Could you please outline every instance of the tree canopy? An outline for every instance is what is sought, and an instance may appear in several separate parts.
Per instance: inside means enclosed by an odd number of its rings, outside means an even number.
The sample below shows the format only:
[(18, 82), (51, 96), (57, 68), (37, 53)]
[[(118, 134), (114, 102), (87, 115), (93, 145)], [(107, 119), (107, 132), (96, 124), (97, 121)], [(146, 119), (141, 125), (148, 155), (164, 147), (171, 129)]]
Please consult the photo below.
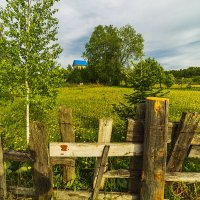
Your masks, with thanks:
[(170, 69), (169, 73), (173, 74), (175, 78), (182, 78), (182, 77), (186, 78), (190, 78), (196, 76), (200, 76), (200, 67), (188, 67), (187, 69), (171, 70)]
[(161, 83), (164, 78), (164, 71), (163, 67), (154, 59), (152, 58), (148, 58), (146, 59), (141, 61), (137, 63), (133, 63), (133, 72), (129, 75), (131, 75), (129, 78), (129, 82), (133, 87), (135, 90), (146, 91), (150, 91), (155, 84), (157, 84)]
[(88, 60), (89, 66), (90, 78), (91, 82), (99, 82), (105, 84), (115, 85), (119, 84), (122, 77), (123, 68), (129, 64), (131, 60), (141, 58), (143, 54), (143, 39), (141, 34), (137, 34), (135, 30), (129, 24), (119, 29), (111, 25), (107, 26), (98, 25), (94, 30), (91, 36), (89, 42), (85, 46), (85, 52), (83, 53), (83, 57)]

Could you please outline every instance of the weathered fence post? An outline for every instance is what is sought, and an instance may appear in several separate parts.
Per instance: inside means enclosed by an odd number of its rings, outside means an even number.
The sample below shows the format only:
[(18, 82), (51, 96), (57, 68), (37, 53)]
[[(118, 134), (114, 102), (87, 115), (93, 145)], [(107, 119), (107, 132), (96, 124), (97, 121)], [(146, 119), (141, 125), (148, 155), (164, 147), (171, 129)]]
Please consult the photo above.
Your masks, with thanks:
[(200, 114), (195, 112), (193, 113), (183, 113), (182, 116), (177, 132), (176, 132), (172, 141), (172, 148), (171, 152), (167, 165), (167, 171), (172, 172), (177, 172), (181, 169), (182, 165), (183, 162), (186, 156), (191, 144), (191, 142), (196, 131), (197, 130), (200, 123)]
[[(144, 128), (145, 110), (145, 104), (138, 104), (136, 110), (136, 117), (135, 115), (134, 119), (128, 119), (127, 135), (126, 140), (128, 142), (141, 142), (142, 144), (144, 137)], [(141, 171), (142, 169), (142, 156), (135, 156), (130, 158), (130, 168), (128, 168), (132, 171)], [(129, 187), (128, 185), (129, 192), (135, 193), (139, 193), (140, 192), (141, 184), (139, 177), (129, 178)]]
[(42, 124), (38, 122), (35, 122), (31, 124), (30, 129), (30, 140), (29, 144), (30, 150), (32, 150), (35, 154), (35, 161), (33, 164), (33, 182), (36, 193), (36, 197), (35, 199), (43, 200), (47, 200), (51, 198), (52, 190), (52, 170), (49, 161), (48, 140), (48, 136)]
[[(60, 131), (62, 142), (75, 142), (75, 135), (72, 123), (72, 110), (71, 108), (67, 108), (64, 106), (60, 106), (59, 109), (59, 123)], [(63, 178), (66, 183), (69, 181), (73, 180), (76, 176), (75, 171), (75, 159), (73, 158), (70, 158), (66, 159), (67, 164), (63, 166)]]
[(1, 136), (0, 139), (0, 199), (6, 199), (6, 194), (7, 190), (6, 189), (6, 181), (4, 171), (4, 165), (3, 154), (3, 150), (1, 140)]
[[(104, 119), (100, 119), (99, 122), (99, 126), (98, 139), (98, 143), (109, 143), (111, 139), (112, 130), (112, 126), (113, 120), (110, 118), (106, 119), (105, 117)], [(99, 168), (101, 163), (101, 158), (97, 158), (95, 165), (94, 177), (93, 186), (94, 188), (95, 186)], [(101, 183), (101, 188), (103, 188), (104, 187), (105, 179), (106, 178), (102, 178)], [(107, 168), (107, 167), (105, 165), (104, 170), (105, 172)]]
[(145, 128), (144, 143), (143, 168), (142, 175), (141, 179), (142, 184), (140, 196), (141, 200), (163, 200), (164, 198), (165, 173), (166, 169), (166, 153), (168, 122), (168, 106), (169, 104), (168, 99), (152, 97), (146, 98)]

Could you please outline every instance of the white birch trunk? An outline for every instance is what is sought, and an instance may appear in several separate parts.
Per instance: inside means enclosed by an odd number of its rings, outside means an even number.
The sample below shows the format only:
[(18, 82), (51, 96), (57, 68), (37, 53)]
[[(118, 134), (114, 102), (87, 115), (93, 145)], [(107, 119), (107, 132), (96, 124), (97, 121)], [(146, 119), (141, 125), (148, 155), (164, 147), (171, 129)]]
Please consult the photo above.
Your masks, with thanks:
[[(29, 70), (27, 66), (26, 64), (26, 67), (25, 83), (26, 91), (26, 134), (27, 144), (29, 144), (30, 130), (30, 115), (29, 104), (30, 106), (29, 99), (29, 91), (28, 76), (28, 70)], [(26, 32), (29, 33), (30, 24), (29, 13), (30, 8), (31, 4), (31, 0), (27, 0), (28, 5), (27, 8), (26, 26)], [(28, 51), (27, 53), (29, 53), (29, 48)]]
[(29, 108), (29, 89), (28, 82), (26, 79), (26, 133), (27, 145), (29, 143), (30, 131), (30, 123)]

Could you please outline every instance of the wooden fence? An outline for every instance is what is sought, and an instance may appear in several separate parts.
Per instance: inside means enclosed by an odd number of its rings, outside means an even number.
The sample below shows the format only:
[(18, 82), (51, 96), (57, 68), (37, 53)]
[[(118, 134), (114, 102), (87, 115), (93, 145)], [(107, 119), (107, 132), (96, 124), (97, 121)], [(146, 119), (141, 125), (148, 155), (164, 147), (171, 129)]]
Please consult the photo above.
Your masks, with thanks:
[[(184, 172), (180, 172), (185, 157), (195, 157), (200, 158), (200, 113), (183, 113), (180, 122), (172, 123), (168, 121), (168, 108), (169, 104), (168, 99), (158, 98), (147, 98), (146, 104), (140, 104), (137, 109), (135, 119), (129, 119), (128, 122), (126, 143), (110, 143), (112, 130), (112, 119), (101, 119), (99, 124), (98, 143), (75, 143), (75, 135), (72, 124), (72, 117), (71, 110), (64, 107), (60, 107), (59, 114), (59, 121), (61, 137), (63, 142), (56, 142), (48, 144), (48, 138), (43, 125), (40, 123), (36, 122), (31, 125), (31, 133), (29, 146), (31, 150), (27, 152), (7, 151), (3, 150), (0, 142), (0, 199), (5, 199), (8, 191), (14, 194), (30, 197), (34, 199), (50, 199), (52, 195), (57, 199), (61, 200), (70, 199), (124, 199), (160, 200), (164, 199), (164, 192), (165, 182), (175, 181), (176, 182), (200, 182), (200, 173)], [(94, 174), (93, 191), (52, 190), (52, 166), (56, 164), (63, 164), (64, 179), (67, 182), (74, 179), (75, 175), (75, 159), (78, 157), (97, 157)], [(3, 162), (8, 160), (23, 161), (32, 163), (33, 175), (33, 188), (10, 187), (6, 185)], [(105, 178), (129, 178), (129, 193), (109, 192), (105, 193), (100, 190), (104, 187)], [(112, 156), (116, 157), (121, 156), (127, 156), (131, 157), (130, 166), (130, 170), (122, 169), (108, 171), (107, 166), (107, 159)], [(167, 143), (171, 143), (171, 147), (168, 152), (167, 156)]]

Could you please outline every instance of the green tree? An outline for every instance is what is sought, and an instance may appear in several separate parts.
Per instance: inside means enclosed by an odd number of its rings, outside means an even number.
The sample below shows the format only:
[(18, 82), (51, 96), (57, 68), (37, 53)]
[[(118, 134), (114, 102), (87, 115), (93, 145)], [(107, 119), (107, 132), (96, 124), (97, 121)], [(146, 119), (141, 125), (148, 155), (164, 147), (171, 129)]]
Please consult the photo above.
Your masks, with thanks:
[(166, 73), (165, 76), (165, 78), (163, 82), (166, 86), (168, 88), (172, 87), (175, 83), (175, 79), (173, 75), (174, 74), (168, 73)]
[(130, 66), (132, 60), (136, 60), (142, 57), (143, 55), (143, 47), (144, 49), (143, 41), (144, 41), (142, 36), (141, 34), (137, 34), (135, 30), (132, 26), (128, 25), (126, 25), (118, 29), (118, 35), (120, 39), (120, 62), (122, 66), (126, 67)]
[[(53, 16), (57, 11), (54, 7), (54, 3), (60, 1), (58, 0), (6, 0), (7, 4), (0, 14), (0, 20), (4, 29), (3, 33), (8, 41), (7, 45), (8, 53), (12, 57), (9, 61), (10, 67), (5, 68), (6, 71), (11, 71), (15, 76), (14, 80), (15, 88), (12, 90), (18, 91), (23, 96), (25, 96), (26, 108), (26, 124), (27, 140), (29, 137), (29, 113), (32, 113), (30, 117), (36, 117), (41, 116), (39, 112), (43, 112), (53, 106), (56, 94), (54, 88), (58, 87), (61, 80), (59, 70), (59, 66), (56, 61), (56, 59), (61, 52), (60, 46), (57, 42), (58, 20)], [(4, 70), (1, 70), (0, 73), (4, 73)], [(37, 116), (33, 114), (37, 112)]]
[(150, 58), (148, 58), (146, 59), (141, 61), (137, 63), (133, 63), (133, 72), (131, 76), (129, 78), (129, 82), (135, 90), (144, 91), (148, 91), (152, 90), (152, 89), (155, 84), (159, 84), (162, 82), (163, 78), (164, 70), (162, 66), (154, 59)]
[(150, 58), (146, 59), (141, 61), (137, 63), (133, 63), (133, 68), (132, 73), (127, 74), (129, 75), (128, 80), (129, 84), (133, 87), (133, 92), (129, 95), (125, 95), (126, 104), (122, 103), (118, 105), (113, 105), (114, 109), (118, 114), (120, 117), (124, 118), (124, 119), (129, 117), (133, 118), (135, 114), (135, 109), (137, 104), (140, 103), (144, 103), (147, 96), (162, 96), (164, 95), (162, 89), (163, 88), (158, 89), (154, 89), (153, 86), (156, 84), (160, 83), (160, 82), (163, 77), (164, 70), (160, 64), (154, 59)]
[(128, 25), (118, 29), (112, 25), (108, 26), (104, 26), (100, 25), (94, 28), (94, 30), (89, 41), (85, 46), (85, 52), (83, 53), (83, 57), (88, 60), (89, 65), (88, 70), (92, 77), (91, 82), (99, 82), (105, 84), (118, 85), (123, 77), (123, 70), (125, 66), (127, 66), (130, 60), (140, 58), (143, 54), (143, 39), (141, 35), (136, 33), (132, 27)]
[(120, 42), (119, 38), (117, 34), (117, 29), (111, 25), (109, 26), (104, 26), (100, 25), (96, 27), (95, 28), (95, 29), (91, 36), (90, 40), (89, 41), (85, 46), (86, 51), (82, 55), (88, 60), (89, 64), (93, 69), (92, 71), (95, 78), (95, 82), (99, 82), (105, 84), (113, 84), (117, 79), (120, 74), (121, 69), (120, 71), (121, 66), (119, 60), (120, 52), (119, 50), (120, 46)]

